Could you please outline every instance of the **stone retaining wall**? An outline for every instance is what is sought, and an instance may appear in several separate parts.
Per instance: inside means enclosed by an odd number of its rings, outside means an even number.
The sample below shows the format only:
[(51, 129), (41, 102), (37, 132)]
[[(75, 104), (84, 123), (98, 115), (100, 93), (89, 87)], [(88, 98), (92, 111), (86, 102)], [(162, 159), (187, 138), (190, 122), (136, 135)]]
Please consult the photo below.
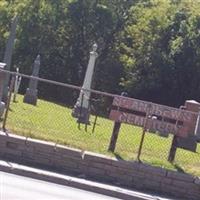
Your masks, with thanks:
[(10, 134), (8, 135), (0, 131), (0, 157), (8, 160), (30, 165), (36, 165), (56, 170), (62, 173), (77, 173), (87, 177), (109, 183), (112, 183), (131, 188), (137, 189), (141, 191), (147, 191), (156, 192), (160, 194), (166, 194), (183, 199), (192, 200), (200, 200), (200, 178), (192, 176), (188, 174), (180, 173), (164, 169), (158, 167), (154, 167), (136, 162), (124, 161), (98, 154), (79, 150), (65, 147), (60, 145), (56, 145), (53, 143), (32, 139)]

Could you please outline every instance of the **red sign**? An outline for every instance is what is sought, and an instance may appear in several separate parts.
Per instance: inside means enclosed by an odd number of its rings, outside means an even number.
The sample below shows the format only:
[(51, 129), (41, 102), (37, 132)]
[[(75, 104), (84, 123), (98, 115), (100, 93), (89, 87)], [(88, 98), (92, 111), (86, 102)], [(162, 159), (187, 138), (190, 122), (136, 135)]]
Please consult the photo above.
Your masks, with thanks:
[(150, 118), (147, 119), (147, 123), (145, 117), (143, 117), (129, 113), (121, 112), (123, 111), (112, 110), (110, 114), (110, 119), (114, 121), (119, 122), (130, 124), (142, 127), (144, 127), (146, 122), (146, 129), (147, 129), (152, 132), (169, 133), (177, 134), (177, 128), (175, 124), (170, 123), (163, 121), (157, 120)]
[(182, 121), (190, 121), (193, 119), (194, 115), (194, 114), (188, 111), (166, 106), (153, 103), (149, 102), (141, 101), (142, 100), (133, 99), (125, 97), (122, 97), (118, 96), (120, 97), (115, 97), (113, 102), (113, 106), (117, 106), (118, 107), (145, 113), (147, 113), (149, 109), (150, 110), (150, 114), (153, 115), (160, 116), (164, 118), (167, 118)]
[(128, 113), (122, 112), (116, 110), (112, 110), (110, 114), (110, 119), (114, 121), (119, 122), (131, 124), (143, 127), (145, 123), (145, 118), (140, 116)]
[[(186, 137), (186, 133), (184, 131), (188, 123), (190, 123), (194, 118), (195, 113), (192, 113), (188, 111), (175, 108), (161, 105), (135, 99), (124, 97), (116, 96), (113, 101), (113, 106), (115, 106), (117, 110), (112, 110), (110, 114), (110, 119), (114, 121), (119, 122), (130, 124), (142, 127), (146, 126), (146, 130), (147, 129), (152, 132), (158, 132), (166, 134), (167, 133), (178, 134), (181, 136)], [(177, 121), (182, 122), (182, 126), (179, 125), (179, 128), (176, 124)], [(122, 111), (125, 109), (127, 111)], [(181, 132), (177, 130), (182, 130)]]

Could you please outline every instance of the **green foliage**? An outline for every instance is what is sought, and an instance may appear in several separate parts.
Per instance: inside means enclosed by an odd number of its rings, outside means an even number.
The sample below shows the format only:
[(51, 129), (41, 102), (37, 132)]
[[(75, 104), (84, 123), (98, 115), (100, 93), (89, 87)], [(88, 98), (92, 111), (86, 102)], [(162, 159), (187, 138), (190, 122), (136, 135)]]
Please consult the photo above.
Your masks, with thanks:
[[(128, 92), (129, 96), (166, 104), (178, 106), (184, 103), (186, 99), (200, 100), (200, 86), (199, 82), (200, 72), (200, 5), (199, 1), (193, 0), (137, 0), (133, 1), (125, 0), (47, 0), (16, 0), (14, 1), (0, 0), (0, 58), (2, 60), (12, 18), (16, 15), (20, 18), (17, 32), (17, 36), (13, 60), (13, 67), (16, 66), (20, 67), (20, 71), (27, 74), (31, 74), (33, 61), (39, 53), (42, 59), (40, 76), (49, 79), (80, 85), (82, 84), (88, 62), (89, 52), (93, 43), (97, 42), (99, 46), (98, 52), (99, 56), (95, 72), (95, 76), (93, 82), (93, 88), (119, 94), (124, 90)], [(42, 97), (48, 97), (50, 92), (56, 100), (64, 100), (69, 98), (69, 94), (56, 89), (52, 90), (47, 87), (40, 87)], [(23, 84), (21, 89), (24, 90), (27, 86)]]
[(199, 100), (199, 87), (198, 80), (200, 76), (199, 71), (199, 27), (198, 27), (200, 20), (199, 16), (200, 4), (195, 1), (179, 1), (154, 0), (140, 3), (130, 9), (130, 16), (122, 36), (123, 43), (121, 45), (121, 58), (126, 70), (126, 75), (122, 81), (124, 86), (132, 96), (170, 105), (175, 105), (177, 106), (183, 104), (186, 99), (194, 99)]
[[(96, 89), (105, 90), (112, 92), (118, 92), (118, 86), (122, 73), (122, 68), (115, 46), (117, 38), (117, 34), (123, 29), (123, 19), (117, 11), (121, 12), (127, 10), (119, 1), (114, 1), (112, 5), (109, 1), (72, 0), (60, 0), (54, 1), (38, 0), (18, 1), (1, 1), (0, 8), (0, 18), (4, 18), (1, 21), (0, 36), (1, 58), (2, 60), (6, 39), (8, 35), (9, 27), (12, 17), (17, 14), (19, 17), (19, 22), (13, 62), (13, 66), (20, 67), (20, 71), (27, 74), (31, 74), (33, 61), (39, 53), (41, 56), (41, 69), (40, 76), (49, 79), (80, 85), (82, 84), (86, 69), (91, 48), (94, 42), (98, 42), (99, 48), (98, 50), (99, 54), (98, 63), (96, 69), (96, 75), (94, 79), (94, 86)], [(54, 90), (50, 92), (54, 94), (55, 98), (60, 100), (68, 98), (69, 94), (61, 94), (61, 91)], [(41, 93), (45, 96), (49, 96), (49, 88), (41, 88)], [(115, 71), (117, 76), (112, 76)], [(26, 86), (22, 85), (24, 91)]]

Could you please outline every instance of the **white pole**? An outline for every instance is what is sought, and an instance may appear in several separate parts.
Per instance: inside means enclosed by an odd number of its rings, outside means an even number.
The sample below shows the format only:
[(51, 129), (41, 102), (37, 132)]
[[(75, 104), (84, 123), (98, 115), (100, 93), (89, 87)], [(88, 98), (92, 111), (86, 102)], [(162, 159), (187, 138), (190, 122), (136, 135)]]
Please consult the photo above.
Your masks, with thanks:
[(96, 52), (97, 48), (97, 44), (94, 44), (93, 46), (93, 50), (94, 51), (90, 52), (90, 57), (86, 73), (84, 81), (81, 92), (79, 98), (79, 99), (82, 98), (82, 94), (84, 94), (83, 103), (83, 107), (88, 109), (89, 105), (90, 93), (90, 91), (86, 91), (84, 90), (89, 90), (91, 89), (92, 79), (94, 71), (94, 69), (97, 56), (98, 58), (98, 53)]
[(195, 129), (195, 135), (198, 142), (200, 142), (200, 113), (199, 111), (198, 116)]

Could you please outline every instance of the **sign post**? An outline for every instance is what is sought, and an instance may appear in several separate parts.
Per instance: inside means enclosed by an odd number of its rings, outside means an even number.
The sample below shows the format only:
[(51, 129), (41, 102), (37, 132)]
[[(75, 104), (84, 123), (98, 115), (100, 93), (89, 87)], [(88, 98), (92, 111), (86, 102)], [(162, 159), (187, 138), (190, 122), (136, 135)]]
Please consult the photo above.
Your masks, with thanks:
[(149, 118), (151, 118), (151, 116), (149, 115), (151, 111), (151, 104), (149, 104), (147, 113), (146, 114), (145, 123), (143, 127), (142, 135), (140, 144), (138, 152), (137, 159), (140, 163), (140, 160), (141, 162), (140, 157), (142, 150), (143, 145), (145, 136), (146, 135), (147, 127), (149, 123)]
[[(178, 137), (179, 136), (175, 135), (173, 137), (171, 146), (168, 158), (168, 161), (172, 163), (174, 161), (175, 157), (178, 144)], [(176, 127), (178, 127), (178, 125), (179, 121), (177, 119), (176, 121)], [(184, 108), (182, 107), (181, 105), (180, 110)]]
[(175, 136), (177, 135), (173, 136), (173, 138), (170, 150), (168, 158), (168, 161), (172, 163), (174, 161), (176, 153), (177, 147), (177, 143), (178, 145), (177, 140), (177, 136)]
[(114, 152), (115, 150), (116, 145), (120, 129), (121, 125), (121, 123), (120, 122), (116, 122), (115, 121), (114, 126), (110, 142), (109, 146), (108, 151)]
[[(113, 130), (109, 146), (108, 151), (114, 152), (115, 150), (116, 145), (119, 133), (121, 126), (121, 122), (116, 122), (115, 120)], [(127, 93), (126, 92), (122, 92), (121, 95), (122, 96), (127, 96)], [(120, 110), (120, 107), (117, 107), (117, 110)]]

